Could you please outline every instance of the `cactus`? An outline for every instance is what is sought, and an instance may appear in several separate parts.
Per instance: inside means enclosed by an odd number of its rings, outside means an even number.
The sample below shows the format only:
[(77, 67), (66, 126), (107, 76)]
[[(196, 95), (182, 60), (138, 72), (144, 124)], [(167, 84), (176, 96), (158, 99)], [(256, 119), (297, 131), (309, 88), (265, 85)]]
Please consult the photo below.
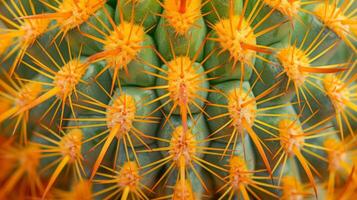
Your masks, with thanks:
[(357, 2), (352, 0), (301, 1), (297, 0), (49, 0), (0, 0), (0, 199), (158, 199), (190, 200), (199, 199), (283, 199), (353, 199), (357, 193), (357, 109), (356, 14)]

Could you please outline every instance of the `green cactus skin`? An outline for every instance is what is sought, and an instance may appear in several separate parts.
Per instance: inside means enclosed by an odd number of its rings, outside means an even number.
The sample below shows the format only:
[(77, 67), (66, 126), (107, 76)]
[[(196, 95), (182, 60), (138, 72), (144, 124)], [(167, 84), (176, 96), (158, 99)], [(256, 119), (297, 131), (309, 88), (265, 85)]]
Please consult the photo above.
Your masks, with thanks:
[[(193, 119), (196, 121), (192, 121), (192, 119), (188, 118), (187, 125), (191, 132), (195, 137), (195, 140), (200, 141), (204, 140), (207, 136), (208, 136), (209, 132), (207, 125), (202, 114), (197, 114), (199, 115), (193, 115)], [(180, 116), (174, 115), (173, 115), (166, 124), (162, 124), (165, 125), (160, 129), (158, 133), (158, 137), (164, 139), (169, 140), (171, 139), (172, 133), (176, 127), (182, 125), (182, 121)], [(170, 146), (168, 145), (170, 144), (159, 141), (158, 144), (159, 147), (165, 147)], [(208, 142), (204, 142), (197, 144), (200, 146), (204, 146), (202, 147), (208, 146)], [(203, 154), (198, 153), (195, 155), (202, 158)], [(163, 152), (164, 157), (168, 156), (168, 152)]]
[[(269, 32), (257, 38), (257, 43), (261, 44), (262, 45), (271, 45), (281, 41), (288, 36), (289, 32), (290, 33), (294, 23), (294, 21), (288, 21), (288, 17), (276, 10), (274, 10), (272, 14), (272, 8), (265, 4), (259, 13), (254, 19), (252, 25), (253, 26), (262, 21), (267, 15), (271, 13), (271, 15), (254, 31), (258, 32), (262, 30), (264, 30), (276, 24), (281, 23), (283, 23), (277, 28), (276, 28)], [(250, 13), (251, 13), (253, 9), (256, 4), (264, 4), (264, 2), (262, 1), (257, 0), (253, 0), (248, 3), (247, 7), (246, 16)]]
[[(38, 43), (36, 42), (30, 46), (26, 49), (26, 53), (23, 58), (23, 62), (19, 63), (16, 72), (20, 77), (28, 79), (32, 79), (37, 73), (33, 70), (26, 67), (25, 63), (33, 64), (33, 59), (30, 57), (36, 58), (40, 62), (45, 64), (49, 64), (53, 65), (49, 57), (45, 52), (47, 52), (58, 64), (61, 59), (54, 45), (49, 45), (48, 42), (52, 40), (53, 34), (57, 31), (53, 30), (43, 34), (38, 39), (37, 37)], [(1, 68), (5, 70), (10, 70), (19, 50), (6, 60), (3, 60), (8, 53), (16, 46), (14, 44), (8, 48), (3, 54), (0, 54), (0, 60), (2, 60), (2, 64)], [(55, 41), (58, 46), (58, 49), (62, 52), (66, 52), (67, 47), (66, 46), (66, 42), (59, 43), (59, 39)], [(51, 68), (54, 69), (56, 68)]]
[(142, 24), (145, 28), (147, 30), (154, 28), (159, 19), (158, 13), (159, 14), (160, 14), (162, 10), (160, 3), (156, 0), (141, 0), (136, 2), (132, 1), (124, 0), (120, 0), (116, 7), (115, 17), (115, 21), (118, 23), (120, 22), (120, 18), (119, 13), (122, 13), (123, 15), (124, 20), (129, 21), (133, 20), (136, 24)]
[[(205, 64), (205, 70), (209, 70), (215, 67), (220, 66), (219, 68), (209, 73), (208, 72), (208, 76), (214, 79), (210, 82), (213, 84), (217, 84), (226, 81), (236, 80), (242, 78), (242, 72), (241, 65), (238, 61), (234, 67), (233, 65), (234, 61), (230, 60), (230, 53), (226, 51), (221, 54), (218, 49), (222, 48), (219, 42), (208, 40), (205, 49), (205, 55), (209, 55), (213, 51), (214, 51)], [(252, 68), (245, 64), (244, 67), (244, 72), (243, 76), (244, 80), (249, 80), (253, 72)], [(216, 38), (216, 34), (214, 30), (210, 30), (209, 34), (212, 38)], [(253, 57), (252, 64), (256, 60)]]
[[(214, 194), (210, 193), (212, 192), (207, 192), (195, 175), (191, 170), (187, 174), (186, 180), (190, 183), (192, 188), (191, 188), (194, 194), (194, 198), (199, 199), (214, 199), (213, 196)], [(206, 186), (209, 191), (211, 191), (213, 187), (213, 183), (212, 179), (207, 172), (202, 169), (201, 167), (197, 166), (195, 166), (196, 170), (200, 175)], [(167, 181), (167, 185), (173, 185), (177, 184), (179, 180), (177, 176), (177, 172), (173, 171), (171, 178), (170, 176)], [(161, 196), (171, 195), (175, 193), (174, 188), (170, 188), (166, 186), (162, 186), (163, 188), (159, 190), (162, 191), (162, 189), (164, 194)], [(157, 195), (160, 196), (162, 195)]]
[[(231, 91), (240, 87), (240, 82), (238, 81), (227, 81), (229, 82), (222, 83), (215, 86), (214, 87), (219, 90), (220, 90), (226, 95)], [(214, 132), (224, 125), (231, 119), (229, 115), (225, 117), (219, 118), (218, 119), (210, 120), (209, 121), (208, 125), (212, 133)], [(219, 93), (210, 93), (208, 97), (208, 101), (213, 104), (217, 104), (228, 105), (228, 101), (227, 98), (223, 95)], [(219, 116), (217, 115), (223, 114), (228, 112), (227, 108), (211, 106), (208, 105), (206, 111), (210, 117)], [(215, 135), (215, 137), (224, 136), (224, 135), (228, 137), (226, 137), (218, 139), (218, 141), (223, 141), (227, 142), (231, 138), (229, 137), (233, 132), (234, 128), (231, 126), (227, 126)], [(244, 92), (248, 92), (250, 87), (249, 82), (248, 83), (247, 81), (242, 83), (242, 88)], [(248, 96), (254, 98), (254, 96), (252, 92), (250, 92)]]
[[(121, 184), (124, 185), (128, 183), (120, 182), (120, 179), (115, 179), (102, 175), (105, 174), (115, 176), (119, 175), (112, 172), (114, 171), (118, 173), (119, 173), (125, 163), (131, 162), (135, 162), (135, 158), (134, 154), (132, 150), (128, 149), (129, 158), (124, 154), (119, 155), (115, 159), (115, 155), (110, 156), (111, 160), (115, 160), (116, 162), (113, 168), (109, 166), (113, 171), (110, 171), (103, 168), (99, 170), (103, 173), (96, 176), (96, 180), (104, 180), (104, 181), (111, 180), (111, 183), (102, 183), (99, 181), (94, 185), (94, 194), (97, 199), (105, 198), (111, 195), (114, 191), (109, 191), (99, 194), (108, 187), (117, 185), (117, 187), (121, 187)], [(145, 192), (146, 190), (143, 185), (149, 188), (151, 188), (154, 184), (157, 179), (160, 170), (156, 170), (148, 174), (144, 174), (151, 168), (139, 168), (158, 160), (161, 158), (161, 154), (158, 152), (145, 152), (143, 153), (138, 153), (137, 156), (139, 160), (140, 164), (138, 167), (138, 175), (141, 177), (137, 177), (140, 183), (139, 187), (141, 191), (145, 193), (147, 197), (151, 197), (155, 194), (151, 192)], [(139, 147), (135, 150), (139, 151), (146, 150), (146, 147)], [(126, 150), (121, 146), (119, 150), (120, 152), (124, 152)], [(151, 145), (152, 148), (155, 148), (155, 145)], [(130, 176), (127, 173), (126, 176)], [(134, 193), (133, 191), (133, 195), (137, 195)], [(150, 154), (150, 156), (147, 155)]]
[[(310, 118), (313, 114), (314, 116), (309, 120), (308, 124), (312, 125), (325, 118), (330, 116), (334, 114), (334, 110), (332, 102), (330, 100), (326, 94), (323, 90), (323, 87), (320, 80), (314, 80), (316, 84), (320, 88), (317, 88), (308, 84), (304, 85), (312, 92), (310, 93), (314, 95), (313, 98), (310, 94), (306, 94), (307, 99), (306, 100), (308, 103), (301, 103), (301, 105), (295, 104), (294, 107), (297, 113), (298, 112), (302, 112), (301, 120), (304, 120)], [(296, 96), (291, 100), (294, 102), (298, 102), (298, 100)], [(303, 106), (306, 107), (302, 110)], [(309, 106), (310, 104), (311, 108)]]
[[(201, 198), (208, 195), (209, 196), (213, 194), (207, 194), (207, 191), (205, 191), (205, 187), (208, 189), (212, 188), (212, 182), (209, 175), (196, 163), (199, 161), (191, 161), (192, 166), (187, 166), (186, 171), (186, 178), (190, 183), (195, 196)], [(202, 140), (206, 139), (209, 133), (209, 131), (203, 116), (200, 114), (196, 114), (198, 115), (193, 115), (193, 119), (188, 118), (187, 125), (188, 129), (193, 136), (197, 142), (195, 145), (201, 148), (197, 148), (198, 150), (208, 146), (210, 142), (202, 142)], [(158, 137), (164, 139), (168, 140), (172, 140), (173, 130), (174, 132), (177, 127), (182, 126), (181, 116), (172, 115), (167, 123), (160, 129), (158, 133)], [(178, 166), (176, 166), (167, 178), (167, 183), (170, 185), (174, 185), (180, 181), (179, 177), (178, 179), (179, 173)], [(160, 141), (158, 141), (159, 148), (167, 147), (173, 143), (167, 143)], [(172, 189), (167, 188), (163, 185), (164, 195), (172, 194)], [(195, 156), (202, 159), (204, 156), (204, 154), (196, 151)], [(168, 151), (161, 151), (164, 158), (170, 155)], [(171, 162), (166, 165), (166, 169), (173, 163)], [(193, 166), (196, 170), (191, 170)], [(201, 183), (199, 179), (203, 180), (203, 183)], [(198, 179), (196, 172), (200, 177)], [(203, 186), (202, 184), (206, 184)]]
[[(258, 116), (257, 119), (262, 121), (270, 125), (272, 127), (266, 127), (266, 130), (275, 135), (275, 136), (279, 136), (279, 134), (278, 130), (274, 129), (274, 127), (278, 127), (279, 122), (284, 119), (289, 119), (293, 120), (296, 115), (296, 113), (293, 107), (294, 106), (287, 106), (285, 107), (279, 108), (264, 112), (264, 113), (279, 114), (284, 113), (285, 115), (274, 117)], [(277, 159), (273, 159), (273, 157), (280, 147), (281, 146), (279, 142), (280, 141), (268, 141), (264, 143), (269, 147), (269, 148), (272, 153), (273, 154), (267, 154), (269, 160), (271, 161), (271, 165), (274, 166), (276, 165)], [(261, 138), (263, 141), (269, 138), (271, 138), (266, 132), (261, 129), (254, 127), (254, 130), (260, 139)], [(264, 167), (264, 166), (257, 158), (255, 159), (259, 162), (255, 164), (260, 168)], [(267, 107), (267, 105), (263, 105), (262, 108)]]
[[(348, 112), (350, 114), (345, 117), (341, 116), (342, 128), (340, 125), (338, 117), (339, 112), (335, 110), (336, 117), (332, 120), (333, 123), (335, 128), (341, 132), (343, 132), (344, 137), (348, 136), (349, 135), (353, 135), (354, 133), (350, 131), (352, 130), (356, 130), (357, 126), (357, 125), (355, 122), (355, 116), (357, 116), (357, 111), (350, 107), (346, 107), (344, 110), (344, 113)], [(356, 99), (352, 99), (351, 102), (352, 105), (356, 105), (357, 103)], [(353, 86), (351, 87), (356, 86), (356, 83), (350, 85)], [(326, 109), (324, 106), (322, 109)], [(348, 124), (345, 122), (348, 121)], [(342, 137), (342, 135), (339, 136)]]
[[(155, 103), (151, 105), (147, 106), (146, 102), (153, 100), (156, 96), (153, 90), (146, 90), (141, 88), (135, 87), (123, 87), (122, 90), (123, 94), (129, 95), (130, 96), (134, 98), (136, 105), (137, 110), (135, 114), (138, 116), (143, 116), (160, 118), (161, 117), (161, 113), (160, 112), (152, 113), (158, 105), (158, 103)], [(156, 136), (156, 132), (159, 125), (158, 123), (137, 122), (133, 122), (133, 126), (138, 130), (148, 136)], [(131, 136), (133, 143), (134, 146), (141, 146), (143, 145), (138, 139), (133, 136)], [(145, 143), (149, 144), (153, 142), (153, 140), (149, 138), (142, 138)], [(122, 94), (118, 89), (113, 96), (113, 100), (117, 96), (121, 94)], [(110, 101), (108, 105), (112, 105), (112, 101)]]
[[(340, 141), (339, 136), (337, 133), (336, 129), (333, 127), (332, 123), (328, 123), (320, 126), (319, 128), (325, 128), (324, 133), (326, 134), (324, 135), (316, 138), (308, 139), (307, 142), (322, 147), (326, 148), (326, 146), (324, 146), (324, 142), (329, 139), (333, 139), (339, 141)], [(307, 159), (310, 163), (318, 163), (314, 166), (319, 173), (321, 177), (316, 178), (323, 182), (328, 180), (329, 174), (329, 163), (325, 162), (318, 158), (312, 155), (305, 152), (303, 152), (303, 154)], [(328, 158), (328, 153), (322, 149), (308, 148), (311, 152), (315, 153), (319, 156), (320, 156), (324, 158)], [(307, 183), (308, 182), (308, 178), (306, 176), (302, 171), (301, 174), (300, 172), (302, 181), (303, 182)], [(340, 176), (341, 180), (340, 184), (342, 185), (342, 183), (346, 181), (347, 175), (348, 174), (342, 174), (342, 176)], [(353, 162), (350, 159), (349, 162)], [(300, 170), (303, 170), (303, 169), (300, 168)]]
[[(278, 177), (281, 173), (282, 175), (282, 177), (291, 176), (295, 178), (300, 182), (300, 176), (296, 160), (290, 160), (290, 161), (286, 163), (284, 172), (283, 170), (282, 172), (281, 166), (279, 166), (273, 176), (276, 177)], [(270, 199), (273, 198), (269, 195), (257, 189), (253, 189), (257, 194), (259, 196), (262, 198)], [(269, 191), (279, 196), (281, 196), (283, 192), (280, 189), (268, 188), (268, 192)], [(279, 184), (277, 180), (262, 180), (262, 182), (272, 185), (278, 186), (277, 185)], [(253, 175), (258, 176), (269, 177), (269, 173), (262, 171), (264, 172), (257, 172)], [(311, 192), (312, 192), (313, 195), (313, 191), (308, 191)], [(259, 169), (259, 166), (256, 167)]]
[[(46, 7), (39, 1), (33, 0), (16, 0), (12, 1), (8, 0), (5, 0), (0, 3), (0, 15), (1, 15), (11, 20), (14, 20), (14, 16), (13, 14), (17, 15), (21, 15), (17, 12), (10, 13), (15, 10), (15, 5), (20, 6), (18, 5), (22, 4), (23, 8), (26, 12), (28, 15), (37, 13), (41, 13), (47, 11)], [(9, 23), (6, 23), (5, 20), (1, 19), (1, 22), (5, 24), (8, 24), (8, 27), (11, 27), (11, 25), (9, 25)], [(31, 2), (34, 6), (34, 10), (33, 11), (31, 7), (30, 4)], [(13, 1), (14, 5), (12, 3)], [(10, 8), (11, 10), (11, 11), (9, 10)], [(35, 11), (35, 13), (32, 12)]]
[[(283, 72), (283, 69), (279, 62), (274, 55), (267, 55), (259, 54), (270, 61), (272, 63), (268, 63), (259, 59), (256, 59), (255, 66), (259, 74), (259, 76), (254, 72), (250, 80), (250, 84), (255, 84), (253, 91), (255, 94), (259, 94), (276, 84), (280, 81), (279, 86), (271, 93), (262, 99), (267, 99), (275, 96), (284, 93), (284, 95), (273, 102), (276, 103), (276, 102), (285, 103), (290, 102), (295, 95), (292, 83), (287, 89), (286, 85), (288, 84), (288, 76), (279, 74)], [(279, 42), (270, 46), (276, 48), (283, 48), (284, 44)]]
[[(277, 164), (278, 158), (273, 159), (278, 150), (281, 146), (279, 141), (266, 141), (265, 143), (271, 151), (271, 154), (267, 154), (268, 159), (273, 167), (276, 167), (276, 169), (273, 173), (273, 177), (279, 178), (279, 176), (292, 176), (300, 180), (299, 170), (297, 166), (297, 160), (293, 159), (288, 160), (282, 170), (283, 164), (278, 162)], [(273, 127), (278, 127), (279, 122), (284, 119), (293, 119), (296, 114), (294, 108), (291, 106), (287, 106), (285, 107), (279, 108), (269, 111), (269, 113), (274, 114), (279, 114), (283, 113), (287, 115), (283, 115), (276, 117), (267, 117), (263, 116), (258, 118), (258, 119), (270, 125), (272, 127), (267, 127), (264, 129), (275, 135), (279, 137), (279, 132)], [(269, 138), (271, 138), (266, 132), (261, 129), (254, 127), (254, 130), (260, 139), (261, 138), (263, 141)], [(264, 169), (264, 165), (257, 156), (255, 166), (256, 164), (256, 169)], [(279, 185), (278, 180), (264, 180), (262, 181), (276, 186)], [(264, 193), (260, 191), (255, 189), (254, 191), (263, 198), (272, 198)], [(268, 190), (278, 195), (281, 195), (281, 190), (272, 188), (269, 188)], [(256, 172), (255, 175), (260, 176), (269, 176), (269, 173), (265, 171), (261, 172)], [(253, 151), (256, 151), (256, 149), (253, 145)], [(265, 107), (269, 105), (262, 105)]]
[[(106, 130), (106, 127), (84, 127), (87, 125), (99, 124), (102, 122), (95, 122), (77, 121), (76, 119), (88, 118), (95, 119), (102, 118), (105, 116), (103, 115), (90, 114), (88, 115), (83, 114), (79, 114), (74, 117), (73, 115), (69, 115), (70, 122), (69, 120), (65, 127), (68, 131), (75, 128), (79, 128), (83, 133), (84, 138), (83, 139), (84, 141), (90, 139)], [(89, 178), (91, 172), (94, 164), (100, 152), (100, 147), (92, 148), (97, 144), (104, 138), (103, 136), (95, 138), (88, 142), (82, 145), (82, 153), (86, 164), (85, 166), (86, 178)], [(105, 156), (103, 160), (102, 165), (109, 166), (113, 166), (114, 159), (117, 142), (117, 140), (110, 145), (108, 152)]]
[[(30, 120), (29, 125), (30, 130), (32, 130), (39, 125), (40, 121), (44, 125), (55, 130), (55, 128), (59, 127), (60, 123), (58, 119), (60, 119), (61, 113), (61, 111), (57, 112), (56, 114), (55, 109), (56, 108), (52, 108), (44, 118), (45, 113), (56, 100), (57, 98), (58, 97), (54, 96), (30, 110), (30, 119), (37, 119), (35, 120)], [(34, 80), (41, 82), (48, 83), (52, 81), (52, 80), (44, 76), (39, 74), (34, 77)], [(70, 112), (70, 108), (66, 106), (65, 105), (63, 113), (63, 117), (65, 118), (69, 117)], [(43, 89), (50, 89), (50, 86), (43, 85)]]
[[(146, 171), (150, 170), (150, 168), (146, 168), (138, 171), (141, 175), (142, 173), (142, 177), (140, 182), (144, 185), (150, 188), (155, 184), (158, 179), (160, 173), (160, 169), (154, 171), (148, 174), (143, 175)], [(145, 166), (162, 158), (162, 155), (158, 152), (143, 152), (137, 154), (140, 164), (141, 167)], [(136, 160), (135, 159), (131, 149), (129, 152), (129, 157), (131, 158), (126, 158), (126, 155), (117, 158), (117, 166), (122, 166), (124, 162), (127, 162), (128, 160), (132, 161)], [(135, 151), (146, 150), (148, 149), (145, 147), (140, 147)], [(150, 147), (154, 149), (156, 146), (156, 144), (151, 144)], [(155, 194), (151, 193), (148, 193), (148, 196), (152, 196)], [(121, 149), (122, 153), (124, 149)]]
[[(121, 86), (136, 86), (145, 87), (154, 85), (155, 81), (154, 77), (145, 73), (145, 71), (153, 73), (157, 73), (157, 70), (149, 66), (150, 65), (159, 66), (159, 61), (154, 51), (150, 48), (142, 48), (136, 57), (138, 58), (133, 60), (127, 65), (128, 71), (127, 73), (123, 68), (119, 72), (119, 78)], [(145, 35), (144, 40), (141, 45), (144, 46), (150, 47), (150, 46), (154, 47), (154, 41), (149, 35)], [(110, 70), (111, 75), (113, 75), (113, 69)]]
[[(79, 83), (77, 87), (76, 86), (78, 93), (78, 98), (76, 97), (74, 98), (73, 103), (76, 103), (81, 105), (98, 109), (101, 109), (97, 106), (95, 106), (81, 102), (81, 99), (86, 99), (88, 96), (93, 98), (105, 104), (108, 104), (110, 98), (106, 93), (106, 91), (109, 91), (111, 82), (110, 81), (111, 78), (109, 73), (107, 71), (105, 72), (95, 80), (96, 75), (101, 71), (103, 70), (104, 66), (104, 62), (97, 62), (99, 63), (94, 63), (90, 65), (89, 66), (85, 74), (84, 74), (82, 79), (84, 82)], [(77, 114), (87, 114), (85, 115), (95, 114), (95, 112), (79, 108), (77, 110)], [(82, 58), (84, 62), (86, 58)]]
[[(62, 155), (61, 154), (53, 155), (51, 157), (51, 154), (47, 152), (48, 156), (43, 156), (47, 154), (43, 153), (41, 158), (40, 160), (39, 169), (43, 169), (40, 174), (41, 178), (48, 179), (52, 176), (57, 167), (59, 162), (55, 162), (63, 159)], [(31, 141), (38, 145), (47, 145), (51, 147), (55, 147), (59, 144), (55, 144), (47, 139), (43, 139), (45, 138), (39, 136), (39, 135), (44, 136), (44, 135), (49, 137), (48, 138), (53, 141), (60, 141), (59, 137), (60, 138), (64, 137), (58, 133), (53, 132), (57, 134), (57, 136), (50, 134), (48, 130), (45, 130), (49, 127), (36, 127), (35, 131), (37, 134), (32, 136)], [(77, 172), (72, 170), (74, 169), (72, 163), (67, 163), (66, 167), (67, 167), (68, 171), (66, 172), (70, 174), (70, 176), (64, 176), (56, 179), (55, 184), (58, 187), (64, 189), (68, 189), (68, 183), (74, 181), (76, 177), (75, 177)], [(65, 170), (62, 170), (60, 174), (62, 175), (65, 174)], [(42, 147), (40, 151), (45, 151), (47, 150), (43, 148)], [(66, 130), (64, 135), (65, 135), (69, 132), (66, 132)], [(82, 152), (82, 155), (84, 155), (84, 152)], [(53, 131), (53, 129), (49, 130)], [(84, 176), (84, 174), (81, 175)]]
[[(222, 163), (222, 166), (226, 169), (228, 169), (229, 161), (231, 156), (239, 156), (242, 158), (247, 158), (246, 163), (248, 171), (249, 170), (254, 170), (255, 168), (255, 154), (253, 150), (251, 142), (248, 136), (246, 135), (243, 142), (240, 139), (237, 143), (236, 147), (233, 150), (233, 145), (230, 145), (231, 152), (226, 152), (226, 154), (222, 156), (216, 155), (207, 155), (206, 154), (205, 159), (210, 161), (214, 163)], [(210, 148), (211, 147), (222, 149), (225, 149), (227, 144), (228, 143), (218, 142), (215, 141), (210, 144)], [(215, 188), (217, 189), (221, 188), (224, 184), (224, 182), (216, 177), (213, 177), (216, 184), (215, 183)], [(218, 174), (223, 178), (228, 176), (229, 174), (226, 172), (214, 168), (210, 168)], [(226, 191), (223, 191), (219, 193), (223, 193)]]
[[(311, 37), (307, 37), (305, 44), (303, 48), (307, 48), (308, 45), (312, 43), (312, 42), (318, 35), (320, 31), (323, 31), (322, 36), (327, 38), (320, 44), (315, 46), (318, 46), (311, 55), (312, 58), (319, 53), (325, 50), (330, 46), (336, 42), (336, 47), (339, 43), (343, 43), (334, 32), (324, 26), (316, 17), (303, 13), (299, 14), (304, 24), (296, 22), (294, 32), (292, 32), (292, 38), (295, 38), (300, 44), (304, 37), (308, 32)], [(318, 63), (319, 65), (323, 65), (339, 63), (344, 63), (334, 59), (332, 63), (331, 56), (335, 56), (337, 52), (337, 48), (332, 48), (313, 63)]]
[[(103, 45), (98, 42), (86, 37), (83, 37), (83, 33), (101, 38), (104, 37), (97, 31), (106, 32), (105, 26), (111, 27), (110, 22), (108, 18), (103, 9), (106, 9), (106, 11), (111, 17), (114, 16), (114, 9), (108, 5), (105, 4), (105, 8), (102, 8), (95, 12), (93, 16), (89, 17), (86, 23), (84, 23), (77, 29), (72, 29), (67, 33), (67, 37), (71, 38), (71, 45), (74, 52), (79, 53), (79, 51), (82, 51), (82, 55), (88, 56), (100, 51)], [(92, 27), (95, 27), (99, 30), (97, 30)]]
[[(220, 19), (218, 18), (224, 19), (229, 17), (229, 13), (233, 10), (233, 13), (236, 14), (241, 13), (243, 5), (243, 1), (239, 0), (232, 0), (234, 1), (228, 0), (203, 0), (203, 4), (202, 11), (205, 16), (204, 18), (210, 23), (214, 24), (215, 23)], [(232, 9), (231, 1), (234, 4)]]
[[(204, 52), (201, 47), (207, 33), (207, 29), (202, 16), (199, 16), (191, 27), (183, 34), (177, 33), (174, 27), (170, 26), (166, 18), (162, 17), (160, 19), (154, 35), (155, 35), (156, 44), (161, 55), (168, 61), (172, 60), (176, 56), (188, 56), (192, 59), (195, 58), (197, 62), (203, 59)], [(165, 15), (165, 9), (162, 14)]]

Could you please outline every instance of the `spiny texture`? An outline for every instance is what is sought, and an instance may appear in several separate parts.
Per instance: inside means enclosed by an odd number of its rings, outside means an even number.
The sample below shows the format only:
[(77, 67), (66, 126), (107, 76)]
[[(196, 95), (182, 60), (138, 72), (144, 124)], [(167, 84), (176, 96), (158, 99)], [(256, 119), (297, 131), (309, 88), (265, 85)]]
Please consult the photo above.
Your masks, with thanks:
[(357, 4), (355, 0), (73, 0), (0, 0), (0, 199), (62, 199), (66, 200), (119, 199), (162, 199), (185, 200), (214, 199), (269, 199), (300, 200), (304, 199), (349, 200), (357, 196), (357, 63), (356, 58)]

